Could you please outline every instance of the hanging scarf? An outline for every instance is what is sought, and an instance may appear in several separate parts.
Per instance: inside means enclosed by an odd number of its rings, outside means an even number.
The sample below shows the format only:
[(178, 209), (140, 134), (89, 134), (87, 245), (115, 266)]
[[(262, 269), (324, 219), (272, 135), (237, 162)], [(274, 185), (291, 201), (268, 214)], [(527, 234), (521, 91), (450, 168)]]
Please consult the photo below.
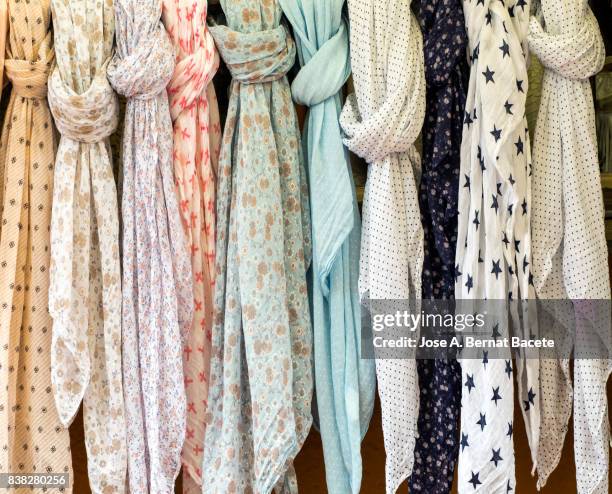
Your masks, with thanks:
[(242, 492), (269, 493), (276, 485), (284, 492), (297, 492), (297, 485), (292, 462), (307, 436), (311, 423), (311, 331), (305, 273), (310, 263), (309, 215), (305, 171), (300, 150), (299, 131), (286, 76), (295, 59), (295, 45), (285, 27), (280, 25), (281, 9), (276, 0), (234, 0), (221, 2), (229, 25), (210, 28), (217, 46), (233, 77), (219, 164), (216, 273), (210, 385), (203, 465), (203, 493)]
[[(545, 29), (537, 18), (532, 18), (529, 45), (545, 69), (534, 144), (532, 217), (534, 281), (538, 298), (575, 301), (576, 331), (580, 335), (580, 304), (586, 299), (610, 300), (608, 256), (603, 217), (603, 205), (598, 164), (592, 93), (588, 79), (603, 67), (605, 52), (599, 28), (586, 0), (542, 1), (541, 8)], [(578, 492), (587, 494), (608, 492), (609, 432), (607, 408), (606, 383), (611, 369), (609, 360), (578, 358), (574, 362), (574, 426), (575, 456)], [(543, 486), (559, 461), (572, 405), (572, 389), (568, 359), (557, 361), (551, 359), (543, 361), (540, 378), (544, 384), (542, 402), (542, 430), (538, 452), (539, 486)], [(609, 336), (609, 319), (605, 330)]]
[(108, 137), (116, 129), (118, 121), (118, 100), (106, 78), (106, 67), (112, 53), (114, 30), (112, 4), (106, 3), (52, 0), (57, 64), (49, 80), (49, 104), (61, 137), (56, 159), (51, 234), (51, 260), (49, 306), (54, 321), (51, 359), (54, 395), (60, 418), (66, 426), (72, 421), (82, 401), (90, 483), (94, 492), (101, 493), (110, 487), (116, 492), (124, 492), (127, 465), (121, 367), (121, 289), (118, 206)]
[(123, 372), (127, 427), (129, 487), (131, 493), (169, 493), (174, 491), (174, 482), (179, 472), (186, 425), (186, 401), (183, 380), (182, 351), (192, 324), (193, 299), (191, 270), (181, 222), (172, 169), (172, 126), (165, 88), (173, 75), (174, 55), (172, 45), (160, 21), (161, 0), (118, 0), (114, 3), (117, 32), (117, 50), (108, 69), (109, 80), (117, 92), (127, 97), (123, 138), (123, 175), (122, 208), (123, 232)]
[[(347, 147), (369, 163), (363, 207), (363, 224), (359, 286), (361, 298), (401, 300), (420, 298), (423, 255), (423, 231), (421, 226), (417, 188), (420, 171), (420, 158), (414, 146), (423, 121), (425, 109), (425, 86), (422, 37), (408, 0), (349, 0), (351, 59), (356, 94), (350, 95), (342, 112), (341, 121)], [(416, 363), (414, 359), (376, 359), (376, 370), (382, 409), (383, 429), (386, 454), (386, 490), (393, 494), (412, 470), (419, 403)]]
[(215, 185), (221, 132), (215, 90), (211, 82), (219, 64), (219, 58), (211, 35), (206, 26), (207, 1), (164, 0), (162, 19), (177, 52), (174, 74), (168, 85), (168, 93), (174, 132), (174, 172), (178, 186), (180, 211), (190, 253), (193, 278), (194, 314), (190, 335), (183, 350), (183, 362), (187, 403), (187, 421), (185, 442), (183, 448), (183, 492), (201, 492), (202, 476), (201, 469), (205, 426), (210, 360), (210, 347), (213, 307), (212, 302), (214, 281), (215, 237)]
[(307, 155), (309, 175), (313, 254), (310, 284), (313, 318), (316, 413), (323, 446), (328, 492), (333, 493), (359, 493), (362, 471), (360, 447), (373, 411), (375, 387), (375, 371), (373, 359), (361, 359), (361, 321), (358, 288), (359, 245), (361, 232), (359, 214), (348, 153), (343, 146), (338, 118), (341, 110), (340, 91), (350, 74), (349, 41), (346, 20), (341, 17), (344, 0), (279, 0), (294, 29), (301, 69), (292, 85), (294, 101), (309, 108), (303, 143)]
[[(420, 199), (421, 217), (424, 230), (424, 260), (422, 278), (422, 299), (452, 299), (454, 295), (454, 260), (457, 237), (457, 204), (460, 152), (465, 94), (467, 88), (468, 68), (465, 53), (467, 42), (461, 0), (420, 0), (417, 13), (424, 39), (426, 90), (426, 111), (423, 129), (423, 173), (420, 185)], [(409, 483), (411, 492), (450, 492), (458, 450), (458, 432), (461, 389), (461, 373), (459, 364), (453, 360), (419, 360), (417, 364), (419, 373), (420, 405), (417, 442), (415, 448), (415, 466)]]
[[(511, 331), (529, 329), (532, 321), (526, 311), (520, 318), (516, 302), (532, 299), (529, 213), (531, 204), (529, 135), (524, 114), (527, 88), (527, 73), (524, 44), (528, 27), (529, 5), (525, 0), (508, 3), (501, 0), (464, 0), (464, 11), (469, 39), (471, 70), (465, 113), (461, 157), (455, 298), (499, 305), (499, 318), (488, 328), (493, 336), (507, 337)], [(463, 386), (458, 483), (459, 492), (504, 492), (515, 488), (513, 433), (513, 367), (509, 350), (506, 360), (497, 356), (490, 360), (484, 351), (479, 359), (471, 358), (461, 359)], [(537, 359), (529, 360), (517, 359), (517, 381), (529, 442), (533, 449), (537, 441), (539, 418), (539, 389), (537, 385)]]
[(52, 320), (48, 312), (50, 223), (53, 186), (53, 166), (56, 144), (51, 115), (46, 103), (47, 79), (54, 63), (53, 35), (50, 29), (51, 14), (49, 2), (32, 0), (28, 2), (11, 0), (6, 4), (8, 19), (8, 38), (6, 54), (2, 51), (5, 72), (13, 87), (5, 116), (0, 147), (0, 404), (0, 472), (67, 472), (72, 478), (69, 435), (58, 417), (51, 391), (51, 362), (50, 357)]
[(5, 58), (6, 40), (8, 32), (9, 21), (8, 16), (8, 5), (6, 1), (4, 2), (0, 2), (0, 54), (3, 54), (0, 57), (0, 94), (4, 88)]

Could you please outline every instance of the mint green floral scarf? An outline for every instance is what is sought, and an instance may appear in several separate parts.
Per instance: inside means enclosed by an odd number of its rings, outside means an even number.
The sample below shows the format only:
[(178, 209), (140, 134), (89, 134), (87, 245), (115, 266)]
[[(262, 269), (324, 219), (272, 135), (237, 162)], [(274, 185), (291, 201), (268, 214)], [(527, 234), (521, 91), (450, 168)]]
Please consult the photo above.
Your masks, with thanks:
[(307, 436), (311, 423), (312, 372), (311, 367), (312, 340), (305, 272), (310, 263), (309, 217), (307, 187), (296, 118), (285, 74), (294, 63), (295, 45), (286, 29), (280, 25), (281, 10), (276, 0), (230, 0), (221, 2), (229, 25), (210, 28), (219, 50), (233, 77), (229, 106), (219, 162), (215, 310), (212, 338), (211, 371), (203, 469), (203, 493), (257, 492), (268, 493), (276, 486), (284, 492), (297, 492), (297, 485), (292, 462)]

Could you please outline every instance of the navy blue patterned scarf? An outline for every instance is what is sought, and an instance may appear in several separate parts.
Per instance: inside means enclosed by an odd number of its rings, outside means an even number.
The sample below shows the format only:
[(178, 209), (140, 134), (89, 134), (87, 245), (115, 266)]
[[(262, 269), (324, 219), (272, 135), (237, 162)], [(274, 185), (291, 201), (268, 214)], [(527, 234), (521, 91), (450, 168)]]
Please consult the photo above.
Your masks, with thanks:
[[(426, 114), (422, 132), (423, 140), (423, 172), (420, 188), (420, 206), (425, 238), (425, 256), (422, 277), (422, 299), (452, 299), (454, 292), (454, 267), (457, 227), (457, 205), (462, 124), (469, 71), (466, 56), (467, 37), (461, 0), (421, 0), (414, 3), (423, 34), (426, 79), (427, 83)], [(420, 395), (420, 407), (413, 473), (409, 481), (410, 491), (437, 494), (450, 493), (458, 450), (458, 432), (461, 389), (461, 373), (459, 364), (453, 360), (420, 360), (418, 364)]]

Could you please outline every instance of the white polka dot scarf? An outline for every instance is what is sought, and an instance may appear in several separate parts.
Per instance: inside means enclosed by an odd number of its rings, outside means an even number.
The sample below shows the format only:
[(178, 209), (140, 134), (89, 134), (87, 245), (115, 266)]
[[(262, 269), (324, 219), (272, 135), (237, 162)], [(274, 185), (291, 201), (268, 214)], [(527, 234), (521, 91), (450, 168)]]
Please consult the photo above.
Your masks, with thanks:
[[(356, 94), (349, 97), (341, 115), (346, 147), (369, 162), (368, 175), (363, 206), (363, 227), (359, 287), (361, 296), (374, 300), (420, 298), (423, 257), (423, 237), (418, 200), (417, 180), (420, 173), (420, 158), (414, 144), (423, 123), (425, 110), (425, 85), (422, 36), (408, 0), (349, 0), (351, 59)], [(412, 472), (419, 405), (419, 391), (415, 359), (377, 359), (376, 369), (382, 408), (383, 427), (386, 455), (386, 489), (392, 494)]]
[[(604, 61), (604, 47), (599, 28), (586, 0), (541, 0), (541, 18), (532, 18), (529, 45), (545, 69), (542, 87), (542, 95), (533, 145), (533, 200), (532, 219), (534, 282), (538, 297), (544, 299), (569, 299), (574, 301), (574, 313), (577, 323), (576, 330), (580, 331), (581, 308), (588, 299), (610, 299), (607, 246), (605, 236), (592, 93), (588, 78), (600, 70)], [(606, 382), (611, 368), (609, 360), (591, 359), (575, 359), (574, 364), (574, 444), (578, 493), (608, 493), (609, 431), (607, 411)], [(539, 485), (543, 486), (559, 462), (567, 425), (572, 409), (572, 386), (568, 360), (547, 360), (542, 361), (542, 420), (540, 442), (537, 453)], [(608, 319), (604, 337), (609, 342), (610, 327)]]

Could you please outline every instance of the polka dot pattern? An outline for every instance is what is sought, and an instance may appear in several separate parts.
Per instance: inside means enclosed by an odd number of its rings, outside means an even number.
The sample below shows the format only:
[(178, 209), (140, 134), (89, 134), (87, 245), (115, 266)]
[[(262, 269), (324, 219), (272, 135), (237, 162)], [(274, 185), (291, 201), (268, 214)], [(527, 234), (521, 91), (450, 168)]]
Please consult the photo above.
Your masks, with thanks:
[[(53, 324), (47, 308), (49, 284), (51, 207), (54, 181), (54, 157), (56, 145), (52, 118), (46, 101), (47, 79), (54, 57), (50, 2), (46, 0), (9, 0), (6, 5), (8, 17), (7, 49), (5, 64), (7, 77), (12, 81), (12, 91), (4, 119), (0, 146), (0, 472), (31, 473), (72, 473), (69, 433), (62, 425), (55, 407), (52, 390), (50, 352)], [(67, 489), (48, 489), (49, 493), (57, 494)]]
[[(409, 0), (349, 0), (351, 59), (356, 94), (349, 97), (341, 115), (341, 122), (347, 147), (368, 162), (369, 167), (364, 199), (359, 288), (362, 298), (401, 300), (420, 297), (423, 256), (423, 231), (420, 219), (417, 184), (420, 173), (420, 158), (414, 145), (422, 125), (425, 111), (425, 83), (422, 38), (417, 20), (411, 12)], [(386, 487), (388, 493), (393, 493), (411, 472), (419, 406), (419, 398), (416, 363), (414, 359), (376, 359), (376, 369), (381, 402), (386, 459)], [(393, 43), (389, 43), (389, 33), (393, 33)]]
[[(588, 299), (610, 299), (607, 244), (605, 237), (603, 207), (595, 129), (595, 119), (591, 89), (588, 78), (598, 72), (603, 64), (605, 51), (597, 22), (585, 0), (542, 0), (541, 19), (532, 18), (529, 45), (545, 68), (542, 86), (542, 95), (534, 139), (532, 195), (533, 275), (537, 296), (542, 299), (569, 299), (577, 301)], [(607, 412), (606, 381), (612, 368), (608, 360), (574, 359), (574, 381), (573, 394), (568, 360), (549, 360), (542, 361), (540, 372), (542, 392), (541, 436), (537, 453), (539, 485), (543, 486), (559, 462), (572, 406), (574, 410), (574, 445), (578, 493), (608, 493), (609, 431)], [(580, 330), (580, 305), (575, 303), (576, 329)], [(610, 343), (610, 324), (608, 319), (603, 333)]]

